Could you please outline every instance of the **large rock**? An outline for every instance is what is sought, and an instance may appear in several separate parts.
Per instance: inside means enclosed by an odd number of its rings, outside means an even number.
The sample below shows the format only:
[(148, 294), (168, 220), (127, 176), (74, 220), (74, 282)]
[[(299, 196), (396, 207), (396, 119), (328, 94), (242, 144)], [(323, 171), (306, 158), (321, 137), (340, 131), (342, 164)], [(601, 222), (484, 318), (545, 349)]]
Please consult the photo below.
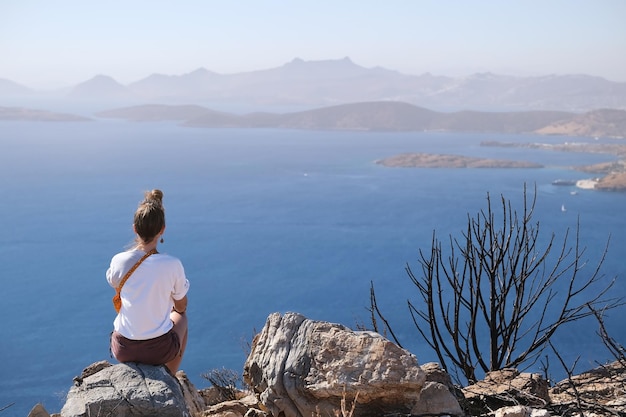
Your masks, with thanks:
[(244, 366), (244, 379), (258, 395), (263, 406), (275, 416), (295, 417), (317, 415), (331, 415), (340, 410), (342, 398), (349, 409), (356, 402), (353, 416), (376, 416), (395, 413), (410, 414), (413, 408), (420, 400), (420, 396), (426, 377), (414, 356), (375, 332), (355, 332), (341, 325), (309, 320), (297, 313), (288, 313), (283, 316), (275, 313), (269, 316), (263, 329), (253, 340), (251, 351)]
[(567, 412), (571, 415), (579, 414), (583, 411), (587, 413), (594, 412), (598, 415), (626, 415), (626, 360), (617, 360), (611, 363), (601, 365), (596, 368), (564, 380), (556, 384), (550, 391), (550, 397), (553, 407)]
[(187, 406), (178, 380), (163, 367), (132, 363), (100, 367), (96, 373), (85, 372), (75, 379), (75, 384), (69, 391), (66, 402), (61, 411), (61, 417), (109, 416), (140, 416), (189, 417)]
[(520, 405), (537, 408), (546, 408), (550, 402), (548, 383), (539, 373), (522, 373), (511, 367), (487, 373), (484, 379), (473, 384), (463, 388), (464, 404), (471, 414), (485, 414), (490, 411), (505, 407)]
[(421, 366), (426, 375), (426, 381), (420, 396), (420, 401), (416, 403), (411, 412), (414, 415), (449, 415), (460, 416), (464, 414), (459, 403), (459, 399), (463, 399), (462, 391), (453, 384), (449, 375), (436, 363), (428, 363)]
[(201, 414), (206, 407), (206, 404), (204, 399), (198, 390), (190, 380), (184, 371), (180, 370), (176, 373), (176, 377), (180, 385), (182, 390), (183, 396), (187, 405), (187, 409), (192, 416), (197, 416)]
[(208, 407), (200, 414), (197, 415), (200, 417), (267, 417), (266, 413), (258, 409), (258, 403), (256, 397), (253, 395), (249, 395), (237, 400), (231, 400), (222, 402)]
[(550, 413), (544, 409), (535, 409), (528, 406), (519, 405), (515, 406), (509, 406), (500, 408), (495, 411), (494, 417), (550, 417)]

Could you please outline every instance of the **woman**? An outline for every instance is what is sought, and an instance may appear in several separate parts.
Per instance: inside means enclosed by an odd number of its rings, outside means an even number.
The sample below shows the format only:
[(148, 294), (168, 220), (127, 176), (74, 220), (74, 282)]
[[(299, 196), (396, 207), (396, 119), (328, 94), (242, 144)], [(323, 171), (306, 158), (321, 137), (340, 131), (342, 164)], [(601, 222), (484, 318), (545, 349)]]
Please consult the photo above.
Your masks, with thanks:
[[(188, 323), (186, 313), (189, 284), (180, 260), (172, 256), (157, 253), (157, 242), (163, 242), (162, 236), (165, 230), (165, 216), (162, 202), (163, 194), (161, 190), (156, 189), (145, 193), (145, 198), (139, 205), (134, 216), (133, 229), (136, 235), (135, 244), (131, 250), (116, 254), (112, 259), (105, 276), (110, 285), (117, 289), (122, 282), (121, 295), (121, 306), (114, 322), (114, 331), (111, 337), (111, 352), (119, 362), (136, 362), (153, 365), (164, 364), (171, 373), (175, 374), (179, 368), (186, 347), (188, 332)], [(123, 283), (123, 279), (129, 271), (132, 271)], [(130, 270), (137, 264), (136, 269)]]

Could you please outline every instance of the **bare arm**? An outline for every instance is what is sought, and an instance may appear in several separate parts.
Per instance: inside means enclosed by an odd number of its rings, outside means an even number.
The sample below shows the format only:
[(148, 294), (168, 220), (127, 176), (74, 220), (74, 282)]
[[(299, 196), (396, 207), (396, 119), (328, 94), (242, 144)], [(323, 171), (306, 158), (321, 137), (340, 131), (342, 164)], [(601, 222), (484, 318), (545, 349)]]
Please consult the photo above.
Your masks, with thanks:
[(187, 308), (188, 300), (187, 295), (185, 295), (182, 299), (178, 300), (174, 300), (174, 310), (180, 314), (184, 314)]

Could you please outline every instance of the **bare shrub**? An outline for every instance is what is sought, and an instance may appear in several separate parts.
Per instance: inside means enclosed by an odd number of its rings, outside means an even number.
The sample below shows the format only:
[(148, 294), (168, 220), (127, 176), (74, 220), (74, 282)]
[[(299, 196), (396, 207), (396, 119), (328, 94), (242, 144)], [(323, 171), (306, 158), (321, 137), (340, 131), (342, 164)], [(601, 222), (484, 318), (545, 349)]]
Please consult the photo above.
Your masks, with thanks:
[(237, 399), (237, 395), (239, 391), (238, 387), (242, 380), (240, 376), (236, 371), (229, 369), (222, 368), (220, 369), (213, 369), (206, 373), (202, 374), (202, 377), (208, 380), (216, 391), (219, 397), (219, 402), (233, 400)]
[[(585, 251), (580, 245), (578, 223), (571, 247), (569, 228), (559, 245), (553, 232), (544, 247), (540, 247), (539, 222), (532, 221), (537, 194), (529, 201), (524, 186), (523, 205), (519, 213), (502, 195), (499, 212), (492, 204), (491, 196), (487, 193), (487, 208), (473, 217), (468, 214), (467, 228), (460, 238), (450, 237), (444, 246), (433, 231), (431, 250), (419, 252), (420, 274), (415, 273), (408, 264), (405, 271), (418, 291), (419, 302), (407, 300), (411, 318), (423, 340), (435, 351), (442, 366), (460, 382), (462, 378), (471, 383), (478, 380), (477, 371), (484, 373), (505, 368), (513, 368), (535, 363), (555, 332), (564, 325), (592, 315), (594, 310), (606, 310), (622, 304), (619, 299), (606, 297), (615, 280), (602, 285), (600, 270), (607, 252), (608, 242), (597, 265), (590, 268), (583, 258)], [(371, 291), (371, 309), (373, 326), (378, 329), (377, 317), (381, 319), (397, 343), (399, 342), (379, 309), (372, 284)]]

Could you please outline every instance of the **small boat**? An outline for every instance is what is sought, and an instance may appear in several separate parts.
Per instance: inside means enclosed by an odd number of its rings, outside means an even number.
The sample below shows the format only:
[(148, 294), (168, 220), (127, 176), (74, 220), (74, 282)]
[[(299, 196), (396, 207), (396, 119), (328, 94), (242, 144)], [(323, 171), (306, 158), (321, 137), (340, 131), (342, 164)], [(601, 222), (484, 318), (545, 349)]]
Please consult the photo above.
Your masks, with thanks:
[(561, 207), (561, 211), (564, 212), (568, 210), (566, 208), (565, 205), (562, 205)]

